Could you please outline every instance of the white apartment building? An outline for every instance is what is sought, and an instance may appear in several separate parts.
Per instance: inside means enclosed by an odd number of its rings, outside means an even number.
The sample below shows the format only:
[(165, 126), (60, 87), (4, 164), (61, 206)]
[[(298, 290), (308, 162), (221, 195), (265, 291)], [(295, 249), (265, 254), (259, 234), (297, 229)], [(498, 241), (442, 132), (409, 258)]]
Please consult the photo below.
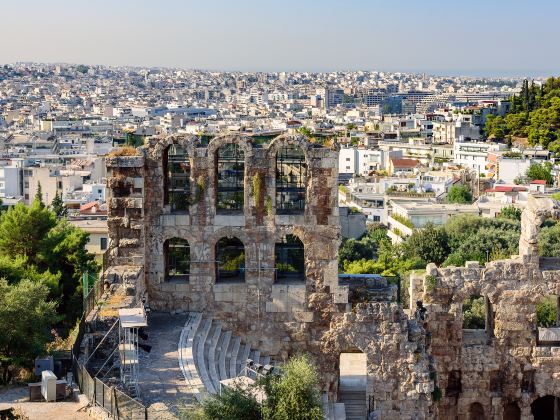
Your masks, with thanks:
[(393, 243), (398, 243), (402, 242), (403, 238), (412, 234), (413, 229), (418, 229), (423, 227), (428, 223), (435, 225), (442, 225), (452, 216), (460, 214), (469, 214), (478, 215), (479, 211), (478, 206), (473, 204), (440, 204), (432, 202), (426, 202), (410, 201), (391, 199), (387, 207), (387, 223), (389, 230), (387, 232)]
[(489, 151), (502, 150), (506, 148), (506, 145), (490, 143), (476, 142), (456, 142), (454, 145), (454, 163), (476, 170), (478, 173), (487, 174), (487, 159)]
[(10, 162), (10, 165), (0, 166), (0, 198), (17, 197), (22, 197), (22, 162)]

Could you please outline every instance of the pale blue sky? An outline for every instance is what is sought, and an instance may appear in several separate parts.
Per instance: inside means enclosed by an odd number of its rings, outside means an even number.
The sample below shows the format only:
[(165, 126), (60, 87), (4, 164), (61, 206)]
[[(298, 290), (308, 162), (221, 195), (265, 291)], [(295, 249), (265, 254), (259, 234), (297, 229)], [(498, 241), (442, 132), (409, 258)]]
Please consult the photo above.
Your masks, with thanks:
[(1, 0), (0, 5), (0, 63), (26, 61), (194, 68), (220, 70), (247, 70), (264, 71), (305, 70), (310, 71), (372, 69), (399, 71), (422, 71), (447, 74), (545, 75), (560, 74), (560, 0), (476, 0), (460, 1), (412, 0), (260, 0), (20, 0)]

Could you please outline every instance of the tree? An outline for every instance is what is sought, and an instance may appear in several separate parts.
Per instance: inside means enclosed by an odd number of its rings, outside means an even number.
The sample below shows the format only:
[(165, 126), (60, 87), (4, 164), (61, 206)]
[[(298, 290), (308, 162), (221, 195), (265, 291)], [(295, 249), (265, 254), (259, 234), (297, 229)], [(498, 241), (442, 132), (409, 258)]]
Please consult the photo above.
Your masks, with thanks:
[(539, 180), (544, 180), (548, 185), (552, 184), (553, 179), (551, 171), (551, 165), (547, 162), (542, 164), (534, 163), (530, 165), (526, 172), (526, 176), (530, 181)]
[(453, 185), (449, 190), (447, 198), (449, 203), (454, 203), (463, 204), (472, 202), (472, 195), (468, 187), (464, 185)]
[(68, 211), (67, 207), (62, 200), (62, 199), (61, 195), (57, 191), (54, 198), (51, 203), (51, 207), (52, 211), (56, 214), (57, 218), (60, 219), (68, 216)]
[(34, 200), (30, 207), (26, 207), (24, 204), (20, 203), (11, 208), (0, 216), (0, 254), (6, 255), (11, 257), (22, 256), (27, 257), (31, 263), (39, 263), (39, 253), (41, 249), (41, 245), (48, 232), (56, 225), (56, 218), (52, 212), (45, 208), (40, 201)]
[(501, 210), (498, 217), (508, 219), (520, 221), (521, 219), (521, 215), (522, 211), (518, 208), (513, 205), (511, 205), (501, 209)]
[(23, 280), (17, 284), (11, 286), (5, 279), (0, 279), (0, 346), (1, 382), (5, 384), (10, 382), (12, 373), (11, 369), (15, 366), (26, 367), (32, 366), (34, 358), (43, 352), (46, 344), (50, 338), (50, 328), (59, 318), (56, 312), (56, 303), (47, 300), (49, 289), (43, 284), (34, 282), (30, 280)]
[(474, 296), (467, 299), (463, 302), (463, 328), (468, 329), (485, 329), (485, 298), (481, 296)]
[(408, 237), (405, 243), (406, 251), (407, 255), (413, 257), (417, 257), (427, 263), (433, 262), (439, 265), (444, 261), (449, 253), (448, 239), (447, 234), (443, 228), (435, 227), (432, 223), (428, 223), (421, 229), (415, 229), (410, 237)]
[(221, 393), (210, 397), (203, 400), (201, 407), (193, 412), (187, 413), (187, 418), (194, 420), (236, 420), (240, 419), (255, 420), (261, 420), (262, 418), (260, 405), (250, 393), (248, 389), (223, 387)]
[(43, 201), (42, 188), (41, 184), (39, 181), (37, 185), (37, 190), (35, 196), (34, 201), (37, 201), (41, 207), (44, 207), (45, 205)]
[(263, 420), (322, 420), (324, 417), (318, 383), (318, 375), (316, 369), (311, 363), (308, 357), (304, 355), (299, 355), (291, 358), (282, 368), (281, 375), (267, 375), (263, 383), (267, 398), (263, 406)]
[(536, 306), (537, 318), (537, 326), (546, 328), (553, 327), (557, 325), (557, 296), (546, 296), (539, 301)]

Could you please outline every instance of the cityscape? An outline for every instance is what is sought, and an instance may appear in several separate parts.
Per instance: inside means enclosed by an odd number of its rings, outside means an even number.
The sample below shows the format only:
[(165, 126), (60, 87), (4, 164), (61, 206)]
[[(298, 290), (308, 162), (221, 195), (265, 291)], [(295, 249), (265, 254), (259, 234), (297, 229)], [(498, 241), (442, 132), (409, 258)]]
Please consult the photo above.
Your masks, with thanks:
[[(432, 0), (424, 4), (351, 1), (344, 5), (328, 0), (320, 7), (288, 0), (283, 4), (247, 2), (188, 5), (168, 0), (160, 8), (143, 1), (86, 6), (55, 0), (52, 7), (32, 0), (27, 28), (18, 40), (13, 34), (19, 19), (8, 20), (0, 35), (11, 41), (0, 54), (0, 419), (267, 420), (560, 420), (560, 67), (551, 40), (560, 35), (552, 22), (559, 5), (543, 0), (529, 6), (516, 1), (485, 5), (477, 0), (460, 16)], [(12, 4), (0, 7), (7, 15), (21, 16), (23, 6)], [(106, 17), (106, 30), (97, 33), (90, 20)], [(528, 26), (513, 30), (512, 19), (523, 19)], [(238, 24), (240, 15), (253, 21), (250, 29)], [(492, 44), (497, 23), (506, 31)], [(203, 34), (201, 28), (212, 19), (212, 29)], [(45, 30), (45, 42), (35, 42)]]

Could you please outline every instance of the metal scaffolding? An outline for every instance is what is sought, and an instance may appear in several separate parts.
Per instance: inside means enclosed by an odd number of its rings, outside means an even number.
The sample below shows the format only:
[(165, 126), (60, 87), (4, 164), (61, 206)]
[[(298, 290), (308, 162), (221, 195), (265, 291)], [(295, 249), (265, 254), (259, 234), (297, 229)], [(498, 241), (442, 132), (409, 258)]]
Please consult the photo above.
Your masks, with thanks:
[(140, 328), (147, 326), (147, 319), (145, 311), (143, 307), (137, 308), (119, 309), (119, 341), (120, 377), (121, 381), (130, 394), (136, 397), (139, 396), (138, 382), (139, 366), (138, 339), (138, 332)]

